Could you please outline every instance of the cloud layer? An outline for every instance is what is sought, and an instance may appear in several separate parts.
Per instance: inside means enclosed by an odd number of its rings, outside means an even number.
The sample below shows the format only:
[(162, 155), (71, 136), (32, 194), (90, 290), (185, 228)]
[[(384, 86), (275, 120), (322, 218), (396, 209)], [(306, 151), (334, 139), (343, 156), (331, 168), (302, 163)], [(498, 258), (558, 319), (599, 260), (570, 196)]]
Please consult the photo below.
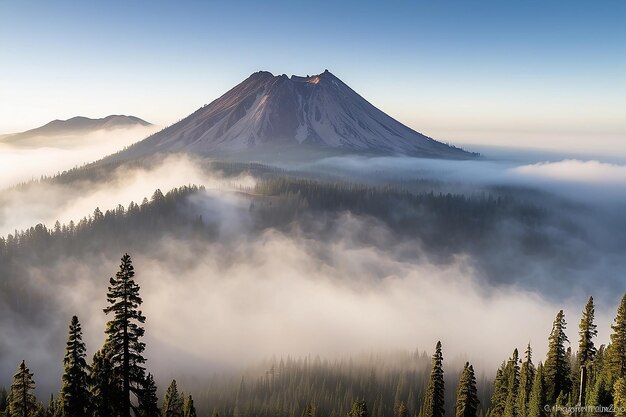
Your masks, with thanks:
[(112, 131), (97, 131), (89, 134), (77, 136), (48, 137), (42, 138), (41, 142), (47, 144), (38, 148), (22, 147), (18, 143), (9, 145), (0, 141), (0, 189), (19, 183), (37, 179), (43, 176), (50, 176), (62, 171), (102, 158), (144, 138), (156, 130), (155, 126), (124, 129), (116, 129)]
[[(492, 369), (514, 349), (532, 341), (539, 358), (546, 352), (546, 340), (555, 314), (561, 307), (567, 311), (570, 340), (575, 340), (576, 325), (590, 286), (620, 295), (623, 289), (623, 264), (604, 257), (604, 246), (623, 243), (625, 238), (606, 233), (607, 227), (625, 221), (619, 210), (622, 200), (612, 196), (626, 185), (625, 166), (594, 161), (567, 160), (533, 165), (499, 161), (441, 161), (407, 158), (331, 158), (303, 167), (319, 174), (336, 173), (354, 181), (383, 182), (419, 178), (435, 179), (462, 191), (473, 192), (498, 184), (532, 187), (598, 206), (615, 217), (600, 215), (580, 216), (580, 224), (588, 226), (592, 256), (602, 260), (588, 267), (604, 277), (601, 283), (583, 282), (584, 276), (563, 277), (565, 269), (547, 269), (546, 264), (536, 263), (530, 282), (544, 283), (535, 287), (519, 282), (495, 287), (488, 284), (473, 260), (462, 253), (444, 264), (430, 260), (425, 250), (416, 241), (403, 241), (376, 221), (345, 214), (331, 221), (332, 236), (322, 240), (303, 233), (297, 226), (285, 231), (269, 230), (253, 234), (248, 197), (232, 192), (239, 185), (253, 186), (255, 179), (248, 176), (226, 178), (217, 172), (207, 172), (188, 157), (173, 157), (152, 168), (124, 168), (116, 170), (106, 181), (64, 185), (44, 185), (0, 192), (0, 235), (41, 222), (78, 220), (98, 207), (104, 210), (149, 196), (158, 187), (164, 191), (185, 184), (206, 185), (210, 190), (189, 200), (189, 207), (219, 226), (219, 240), (213, 243), (177, 240), (165, 235), (151, 250), (133, 253), (145, 303), (150, 364), (159, 377), (175, 376), (176, 372), (204, 374), (223, 367), (236, 367), (275, 354), (336, 356), (375, 350), (431, 348), (439, 338), (444, 342), (447, 357), (467, 356), (483, 369)], [(105, 317), (102, 313), (108, 277), (114, 273), (124, 247), (118, 253), (102, 252), (81, 260), (70, 256), (44, 266), (34, 264), (23, 281), (53, 299), (60, 310), (49, 311), (47, 323), (28, 323), (28, 318), (6, 315), (0, 319), (5, 336), (0, 347), (0, 372), (9, 376), (20, 359), (28, 359), (44, 389), (57, 389), (67, 322), (74, 313), (83, 321), (90, 354), (102, 344)], [(606, 343), (616, 297), (605, 297), (598, 309), (601, 341)], [(503, 242), (501, 251), (491, 256), (523, 263), (527, 259), (515, 251), (515, 242)], [(547, 290), (568, 280), (567, 297), (559, 301)], [(40, 167), (28, 166), (23, 169), (31, 176)], [(590, 249), (576, 242), (562, 242), (575, 248)]]

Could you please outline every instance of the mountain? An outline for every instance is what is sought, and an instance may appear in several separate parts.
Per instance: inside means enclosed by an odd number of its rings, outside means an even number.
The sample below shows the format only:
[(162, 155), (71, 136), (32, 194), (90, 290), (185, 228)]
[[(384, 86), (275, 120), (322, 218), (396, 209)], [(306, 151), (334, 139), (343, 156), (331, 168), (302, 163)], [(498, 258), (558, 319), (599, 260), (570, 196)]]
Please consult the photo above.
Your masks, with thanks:
[(0, 139), (2, 142), (15, 144), (35, 138), (50, 137), (71, 136), (88, 133), (99, 130), (111, 130), (120, 128), (145, 127), (152, 126), (152, 124), (134, 116), (116, 115), (111, 115), (106, 117), (98, 119), (93, 119), (81, 116), (75, 117), (65, 120), (55, 120), (37, 128), (20, 133), (5, 135)]
[(326, 69), (322, 74), (306, 77), (281, 75), (277, 76), (265, 71), (255, 73), (219, 98), (180, 121), (134, 145), (116, 157), (121, 158), (135, 157), (160, 152), (187, 152), (213, 155), (243, 152), (251, 152), (254, 157), (265, 151), (299, 150), (330, 150), (387, 155), (398, 154), (427, 157), (446, 158), (470, 158), (476, 155), (455, 147), (444, 144), (411, 129), (376, 108)]

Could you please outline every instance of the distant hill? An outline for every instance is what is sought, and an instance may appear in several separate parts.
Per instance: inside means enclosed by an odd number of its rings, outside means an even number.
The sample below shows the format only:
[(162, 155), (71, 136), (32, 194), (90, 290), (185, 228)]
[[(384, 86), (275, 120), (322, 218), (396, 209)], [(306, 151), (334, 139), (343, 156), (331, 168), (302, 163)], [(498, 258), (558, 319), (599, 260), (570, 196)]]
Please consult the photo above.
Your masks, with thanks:
[(55, 120), (37, 128), (19, 133), (4, 135), (0, 137), (1, 142), (12, 144), (21, 144), (36, 138), (72, 136), (90, 133), (101, 130), (110, 130), (122, 128), (143, 127), (153, 126), (152, 124), (135, 116), (115, 115), (110, 115), (103, 118), (95, 119), (79, 116), (64, 120)]

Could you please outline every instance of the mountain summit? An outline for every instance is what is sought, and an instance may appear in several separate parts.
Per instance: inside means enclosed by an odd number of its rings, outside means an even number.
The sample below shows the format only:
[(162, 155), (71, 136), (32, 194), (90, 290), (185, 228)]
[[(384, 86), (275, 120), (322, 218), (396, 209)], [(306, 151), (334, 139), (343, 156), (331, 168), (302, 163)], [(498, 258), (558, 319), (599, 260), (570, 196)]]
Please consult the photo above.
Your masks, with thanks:
[(179, 122), (155, 134), (125, 151), (130, 156), (138, 156), (158, 152), (188, 152), (208, 154), (248, 151), (258, 152), (264, 149), (299, 148), (316, 148), (389, 155), (394, 154), (443, 158), (468, 158), (476, 155), (434, 140), (409, 128), (376, 108), (327, 70), (318, 75), (302, 77), (281, 75), (277, 76), (265, 71), (256, 72), (222, 96)]

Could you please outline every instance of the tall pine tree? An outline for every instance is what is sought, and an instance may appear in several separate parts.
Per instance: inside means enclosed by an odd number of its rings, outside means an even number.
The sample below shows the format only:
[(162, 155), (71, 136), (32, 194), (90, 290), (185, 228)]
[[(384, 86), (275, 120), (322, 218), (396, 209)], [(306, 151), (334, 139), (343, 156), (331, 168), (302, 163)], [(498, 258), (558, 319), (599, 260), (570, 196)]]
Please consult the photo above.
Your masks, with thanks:
[(85, 359), (86, 353), (86, 347), (82, 340), (82, 330), (77, 316), (73, 316), (69, 326), (69, 333), (64, 360), (64, 373), (62, 377), (61, 400), (63, 417), (85, 417), (90, 406), (88, 386), (88, 366)]
[(580, 369), (580, 383), (578, 403), (581, 406), (585, 406), (586, 398), (588, 390), (588, 374), (595, 356), (596, 350), (593, 339), (597, 334), (597, 327), (594, 322), (595, 311), (593, 297), (590, 297), (587, 303), (579, 325), (579, 334), (580, 338), (579, 343), (578, 358)]
[(444, 408), (444, 376), (443, 365), (442, 346), (440, 340), (436, 346), (436, 350), (432, 358), (432, 368), (424, 402), (423, 417), (443, 417), (445, 411)]
[(617, 416), (622, 416), (626, 415), (626, 378), (618, 378), (614, 386), (614, 408)]
[(193, 400), (192, 395), (190, 395), (186, 398), (184, 406), (184, 417), (197, 417), (197, 413), (194, 404)]
[(614, 380), (621, 378), (626, 377), (626, 295), (625, 293), (618, 308), (616, 317), (612, 326), (612, 333), (610, 337), (611, 343), (608, 349), (610, 372)]
[(530, 343), (529, 343), (525, 352), (525, 358), (520, 371), (520, 383), (517, 401), (517, 411), (519, 417), (527, 417), (528, 404), (535, 374), (535, 369), (532, 360), (532, 349)]
[(354, 401), (353, 402), (352, 407), (349, 413), (348, 412), (348, 417), (368, 417), (369, 415), (367, 405), (365, 401), (366, 400), (356, 400)]
[(455, 411), (455, 417), (476, 417), (478, 409), (479, 403), (476, 384), (476, 380), (473, 367), (468, 363), (466, 363), (462, 372), (457, 392)]
[(591, 366), (591, 371), (589, 374), (588, 392), (586, 398), (586, 404), (590, 406), (608, 406), (614, 402), (609, 391), (607, 382), (611, 379), (609, 375), (610, 370), (608, 365), (607, 348), (601, 344), (597, 351), (593, 362)]
[[(108, 289), (107, 300), (110, 305), (103, 310), (107, 314), (113, 314), (113, 318), (107, 323), (106, 333), (108, 337), (106, 343), (110, 346), (112, 353), (111, 360), (114, 372), (121, 382), (121, 417), (131, 417), (131, 409), (135, 409), (131, 397), (132, 393), (137, 399), (141, 397), (143, 385), (145, 381), (145, 373), (143, 352), (146, 345), (140, 341), (144, 334), (144, 330), (141, 326), (146, 320), (138, 308), (143, 303), (139, 293), (140, 287), (134, 280), (135, 273), (131, 258), (127, 253), (121, 259), (120, 268), (115, 277), (110, 278), (110, 285)], [(135, 410), (135, 415), (139, 414)]]
[(543, 365), (539, 363), (533, 382), (528, 405), (528, 417), (545, 417), (547, 414), (545, 407), (547, 405), (546, 400), (546, 388)]
[(566, 325), (564, 312), (560, 309), (555, 319), (549, 339), (549, 348), (544, 366), (544, 372), (547, 388), (547, 399), (551, 404), (555, 404), (558, 398), (569, 394), (570, 388), (570, 365), (565, 347), (565, 343), (570, 343), (565, 333)]
[(409, 413), (405, 403), (403, 402), (405, 401), (400, 401), (399, 405), (398, 406), (395, 411), (395, 416), (398, 417), (409, 417)]
[(46, 417), (56, 417), (61, 414), (60, 413), (57, 409), (57, 401), (55, 400), (53, 395), (51, 393), (49, 400), (46, 410)]
[(508, 395), (508, 371), (506, 363), (503, 363), (497, 371), (492, 393), (491, 402), (491, 406), (488, 412), (489, 417), (500, 417), (503, 415), (507, 397)]
[(35, 417), (37, 412), (38, 412), (39, 406), (34, 394), (35, 384), (33, 378), (33, 374), (26, 366), (24, 361), (22, 361), (18, 368), (17, 372), (14, 376), (13, 382), (10, 389), (10, 398), (8, 410), (9, 410), (11, 417)]
[(89, 377), (90, 385), (90, 394), (92, 401), (91, 406), (93, 417), (105, 417), (116, 416), (120, 415), (121, 389), (119, 382), (114, 373), (112, 358), (113, 353), (109, 345), (105, 344), (103, 348), (94, 354), (93, 361), (91, 367), (91, 373)]
[(141, 396), (139, 400), (139, 415), (142, 417), (159, 417), (160, 413), (158, 406), (157, 389), (153, 376), (149, 373), (146, 377), (143, 390)]
[(177, 385), (176, 380), (173, 379), (166, 392), (162, 407), (162, 417), (184, 417), (184, 401), (182, 395), (179, 393)]
[(520, 377), (519, 354), (517, 349), (514, 349), (513, 354), (508, 363), (508, 372), (507, 395), (503, 415), (505, 417), (518, 417), (517, 407), (520, 382)]

